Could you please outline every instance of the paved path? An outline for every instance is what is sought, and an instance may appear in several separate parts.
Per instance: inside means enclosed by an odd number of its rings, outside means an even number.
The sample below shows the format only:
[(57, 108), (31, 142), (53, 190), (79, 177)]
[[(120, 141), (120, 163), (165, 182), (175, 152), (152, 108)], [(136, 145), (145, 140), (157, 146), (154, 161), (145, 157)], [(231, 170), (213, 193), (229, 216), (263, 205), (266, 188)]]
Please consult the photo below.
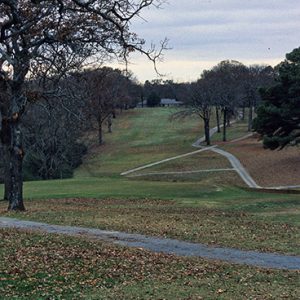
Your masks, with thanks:
[[(233, 169), (213, 169), (209, 172), (213, 172), (230, 171), (235, 170), (246, 184), (249, 188), (264, 189), (279, 189), (277, 190), (286, 189), (291, 189), (300, 188), (300, 185), (287, 186), (267, 187), (262, 187), (258, 185), (241, 163), (234, 155), (221, 149), (217, 148), (217, 145), (209, 147), (205, 147), (201, 145), (205, 140), (205, 135), (191, 145), (197, 148), (201, 148), (200, 150), (191, 152), (173, 157), (169, 158), (143, 166), (121, 173), (122, 176), (128, 175), (144, 169), (164, 163), (173, 160), (185, 157), (206, 151), (212, 151), (221, 155), (227, 158), (232, 165)], [(141, 174), (131, 175), (128, 177), (138, 177), (152, 175), (160, 175), (183, 174), (188, 174), (204, 172), (208, 172), (208, 170), (200, 170), (196, 171), (170, 172), (152, 172)], [(230, 142), (236, 142), (248, 138), (254, 134), (250, 133), (242, 137)], [(217, 131), (217, 127), (213, 127), (215, 128), (210, 129), (210, 136), (213, 136)], [(231, 122), (235, 124), (235, 121)]]
[[(204, 142), (205, 142), (206, 139), (204, 135), (203, 137), (199, 138), (196, 142), (191, 145), (194, 147), (201, 147), (200, 144)], [(213, 127), (215, 128), (211, 128), (209, 132), (211, 138), (216, 132), (217, 134), (218, 128), (219, 127)], [(223, 126), (224, 125), (220, 125), (221, 129)]]
[(299, 189), (300, 187), (300, 185), (292, 185), (290, 186), (285, 186), (269, 187), (264, 187), (264, 189), (270, 189), (274, 190), (275, 189), (279, 190), (286, 189)]
[(155, 252), (191, 257), (199, 257), (209, 259), (225, 261), (230, 263), (245, 264), (252, 266), (277, 269), (290, 270), (300, 270), (300, 256), (292, 256), (269, 253), (265, 253), (253, 251), (246, 251), (229, 248), (211, 247), (203, 244), (180, 241), (174, 239), (156, 238), (139, 234), (131, 234), (115, 231), (109, 231), (97, 229), (69, 226), (51, 225), (44, 223), (28, 221), (24, 221), (11, 218), (0, 217), (0, 228), (15, 228), (23, 230), (27, 230), (40, 231), (48, 233), (61, 234), (73, 236), (80, 236), (94, 238), (104, 241), (111, 242), (118, 245), (141, 248)]
[(204, 173), (219, 172), (236, 171), (234, 168), (225, 168), (223, 169), (215, 169), (201, 170), (185, 171), (181, 171), (175, 172), (177, 171), (163, 172), (153, 172), (137, 174), (130, 175), (127, 177), (132, 177), (130, 178), (137, 177), (147, 176), (156, 175), (174, 175), (191, 174)]
[(228, 159), (232, 166), (234, 168), (241, 178), (249, 187), (254, 188), (260, 188), (260, 187), (254, 180), (240, 162), (235, 156), (230, 153), (218, 148), (212, 148), (214, 149), (210, 149), (214, 152), (220, 154)]
[(155, 166), (163, 163), (182, 158), (189, 156), (206, 151), (211, 149), (212, 148), (216, 147), (217, 146), (213, 146), (209, 147), (203, 148), (202, 149), (184, 154), (169, 158), (159, 161), (155, 162), (139, 167), (129, 170), (120, 174), (120, 175), (124, 176), (141, 170)]
[[(201, 148), (200, 150), (191, 152), (162, 160), (129, 170), (120, 174), (123, 176), (128, 175), (160, 164), (181, 158), (197, 154), (206, 151), (210, 150), (222, 155), (227, 158), (230, 162), (234, 170), (239, 174), (242, 179), (249, 187), (254, 188), (260, 188), (235, 156), (223, 150), (216, 148), (216, 146), (206, 147), (201, 146), (201, 143), (205, 141), (205, 137), (202, 137), (196, 141), (193, 145), (193, 147)], [(201, 171), (190, 171), (188, 172), (157, 172), (141, 174), (132, 175), (129, 177), (138, 177), (150, 175), (162, 175), (179, 174), (198, 173)], [(217, 131), (217, 127), (213, 127), (215, 128), (210, 129), (210, 136), (213, 136)], [(217, 172), (222, 171), (225, 169), (215, 169), (211, 171)], [(229, 171), (227, 169), (224, 171)], [(229, 170), (232, 171), (232, 169)]]
[[(211, 149), (208, 149), (223, 156), (227, 158), (228, 159), (232, 166), (239, 175), (244, 182), (249, 186), (247, 187), (256, 188), (260, 188), (260, 187), (250, 175), (240, 162), (235, 156), (230, 153), (215, 147)], [(205, 142), (205, 137), (203, 137), (199, 139), (193, 144), (193, 147), (202, 148), (201, 143)], [(213, 136), (217, 131), (217, 127), (215, 127), (210, 130), (210, 136)], [(248, 134), (247, 137), (249, 136)]]

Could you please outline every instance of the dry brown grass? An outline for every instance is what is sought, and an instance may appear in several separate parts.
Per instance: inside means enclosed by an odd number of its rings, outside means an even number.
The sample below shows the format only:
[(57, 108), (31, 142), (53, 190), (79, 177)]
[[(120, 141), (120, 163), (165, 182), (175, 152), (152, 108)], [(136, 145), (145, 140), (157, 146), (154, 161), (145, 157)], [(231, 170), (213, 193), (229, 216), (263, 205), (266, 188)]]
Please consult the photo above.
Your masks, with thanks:
[(148, 169), (149, 172), (168, 172), (175, 171), (180, 172), (200, 170), (217, 169), (232, 168), (228, 160), (219, 154), (209, 151), (205, 151), (207, 152), (202, 152), (194, 155), (179, 159), (167, 162), (160, 165), (155, 166)]
[(231, 144), (224, 145), (223, 147), (238, 158), (257, 182), (259, 185), (268, 187), (277, 186), (300, 185), (300, 148), (296, 147), (289, 147), (280, 151), (274, 151), (263, 149), (262, 142), (255, 137), (250, 137), (250, 138)]
[[(279, 252), (291, 254), (299, 254), (299, 226), (285, 223), (284, 221), (278, 222), (272, 222), (258, 215), (238, 209), (234, 206), (218, 209), (201, 206), (179, 204), (175, 201), (153, 200), (148, 199), (134, 200), (106, 199), (101, 200), (91, 199), (53, 199), (27, 202), (27, 211), (21, 215), (5, 212), (6, 207), (1, 202), (0, 213), (5, 216), (16, 217), (48, 223), (122, 231), (132, 233), (141, 233), (146, 235), (167, 237), (220, 246), (225, 246), (250, 250), (257, 250), (271, 252)], [(272, 209), (264, 210), (265, 214), (276, 208), (281, 202), (274, 201)], [(259, 215), (263, 209), (259, 209)]]
[(0, 229), (0, 259), (0, 298), (8, 300), (15, 299), (156, 299), (290, 299), (298, 299), (299, 291), (299, 272), (280, 271), (241, 266), (195, 258), (183, 258), (135, 249), (113, 246), (102, 242), (62, 236), (20, 231), (7, 229)]

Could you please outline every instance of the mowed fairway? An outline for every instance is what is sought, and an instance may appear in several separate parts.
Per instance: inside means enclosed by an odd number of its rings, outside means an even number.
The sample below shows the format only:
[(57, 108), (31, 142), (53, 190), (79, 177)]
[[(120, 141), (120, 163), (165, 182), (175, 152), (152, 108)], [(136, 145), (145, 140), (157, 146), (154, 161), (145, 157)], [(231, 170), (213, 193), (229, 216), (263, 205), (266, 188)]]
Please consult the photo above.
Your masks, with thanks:
[[(169, 237), (212, 245), (233, 247), (242, 249), (300, 255), (300, 195), (272, 194), (246, 191), (240, 178), (233, 172), (185, 174), (181, 175), (155, 175), (129, 178), (119, 175), (124, 171), (153, 162), (196, 150), (190, 145), (203, 134), (202, 125), (199, 119), (194, 118), (184, 121), (169, 122), (172, 109), (145, 109), (126, 112), (115, 121), (113, 134), (105, 136), (105, 145), (92, 147), (83, 164), (76, 172), (73, 179), (35, 182), (26, 182), (24, 188), (27, 212), (20, 214), (6, 212), (7, 203), (0, 202), (1, 216), (40, 221), (55, 224), (71, 225), (139, 233), (155, 236)], [(7, 299), (300, 299), (300, 272), (269, 270), (192, 258), (183, 258), (147, 252), (140, 249), (128, 249), (86, 239), (0, 229), (0, 298)], [(230, 167), (225, 159), (208, 152), (198, 154), (144, 170), (143, 172), (204, 170)], [(96, 136), (90, 133), (89, 138), (96, 140)]]

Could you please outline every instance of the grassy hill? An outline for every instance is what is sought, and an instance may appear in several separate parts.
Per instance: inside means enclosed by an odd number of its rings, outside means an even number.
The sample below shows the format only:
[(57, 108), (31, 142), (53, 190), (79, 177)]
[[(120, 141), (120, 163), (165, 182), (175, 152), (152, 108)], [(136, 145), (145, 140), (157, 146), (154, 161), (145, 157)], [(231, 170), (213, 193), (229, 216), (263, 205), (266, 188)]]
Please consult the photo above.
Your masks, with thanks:
[[(178, 181), (176, 185), (166, 180), (159, 181), (139, 180), (128, 179), (120, 176), (121, 172), (149, 163), (195, 150), (191, 145), (197, 138), (203, 135), (202, 123), (199, 118), (194, 118), (171, 122), (169, 118), (175, 110), (171, 109), (152, 108), (128, 111), (121, 115), (115, 122), (113, 134), (105, 134), (105, 146), (93, 145), (83, 164), (75, 173), (74, 178), (65, 180), (26, 182), (24, 186), (24, 194), (26, 199), (81, 197), (120, 197), (131, 198), (148, 197), (165, 199), (184, 198), (194, 198), (199, 196), (200, 182), (202, 191), (210, 191), (214, 192), (216, 188), (214, 180), (220, 178), (220, 173), (216, 176), (201, 176), (193, 182), (195, 178), (176, 178), (170, 178)], [(231, 184), (239, 180), (233, 173)], [(96, 136), (92, 133), (88, 138), (96, 141)], [(187, 160), (180, 160), (179, 164), (184, 167)], [(205, 155), (199, 156), (199, 160), (206, 161)], [(227, 164), (225, 159), (218, 157), (223, 164)], [(4, 186), (0, 185), (0, 194)]]
[[(299, 202), (296, 195), (271, 194), (247, 191), (242, 188), (243, 183), (234, 172), (201, 173), (196, 174), (145, 176), (139, 177), (125, 177), (120, 175), (121, 172), (146, 164), (196, 150), (190, 145), (203, 134), (202, 124), (199, 118), (192, 118), (184, 120), (171, 122), (170, 117), (175, 109), (161, 108), (129, 110), (116, 119), (113, 134), (105, 134), (105, 146), (99, 146), (94, 144), (85, 159), (84, 163), (75, 173), (75, 177), (71, 179), (46, 181), (26, 182), (23, 186), (28, 209), (33, 203), (27, 200), (78, 198), (137, 200), (145, 199), (150, 200), (171, 200), (180, 205), (213, 209), (222, 209), (228, 211), (250, 211), (258, 216), (271, 220), (286, 222), (299, 226)], [(144, 172), (201, 170), (212, 168), (224, 168), (229, 167), (227, 160), (221, 156), (206, 151), (198, 154), (169, 162), (148, 169)], [(43, 220), (57, 222), (56, 213), (50, 214), (51, 209), (45, 203)], [(234, 138), (243, 134), (239, 125), (236, 134), (230, 133)], [(39, 219), (39, 214), (28, 213), (28, 218), (35, 217)], [(87, 138), (97, 140), (95, 135), (92, 134)], [(5, 208), (5, 203), (2, 203), (3, 213)], [(126, 226), (118, 228), (126, 231)], [(58, 215), (66, 213), (64, 209)], [(289, 205), (293, 207), (292, 212)], [(231, 131), (235, 130), (233, 126)]]
[[(105, 134), (105, 146), (92, 146), (83, 164), (76, 172), (74, 178), (65, 180), (26, 182), (24, 186), (27, 212), (21, 214), (6, 212), (7, 203), (0, 202), (0, 215), (57, 224), (82, 226), (169, 237), (212, 245), (300, 255), (300, 204), (299, 195), (272, 194), (249, 191), (237, 186), (243, 184), (234, 172), (222, 173), (134, 177), (130, 178), (119, 175), (124, 171), (166, 158), (193, 151), (191, 144), (203, 134), (201, 121), (195, 118), (184, 121), (170, 122), (169, 117), (173, 110), (160, 108), (128, 111), (121, 115), (114, 124), (114, 134)], [(300, 292), (297, 284), (300, 273), (262, 269), (192, 258), (183, 258), (147, 252), (140, 249), (129, 249), (115, 246), (97, 241), (13, 230), (0, 229), (0, 294), (3, 299), (217, 299), (296, 299)], [(147, 169), (146, 171), (184, 171), (228, 167), (228, 163), (224, 158), (204, 152)], [(96, 134), (90, 133), (88, 139), (96, 141)], [(242, 132), (229, 134), (234, 138), (241, 136)]]
[(117, 119), (114, 125), (114, 133), (105, 135), (105, 146), (96, 146), (87, 158), (84, 164), (76, 173), (76, 177), (89, 176), (100, 176), (104, 174), (109, 175), (113, 174), (117, 175), (126, 170), (140, 165), (144, 165), (150, 162), (156, 161), (176, 155), (179, 153), (193, 151), (191, 145), (197, 135), (202, 135), (201, 121), (195, 118), (184, 121), (170, 121), (170, 117), (174, 111), (171, 109), (150, 108), (146, 109), (138, 109), (126, 112)]
[[(145, 197), (165, 199), (197, 198), (201, 195), (200, 191), (207, 192), (214, 192), (221, 186), (231, 186), (226, 193), (242, 193), (239, 189), (233, 188), (235, 184), (243, 185), (236, 173), (226, 174), (207, 174), (172, 176), (164, 176), (152, 178), (145, 178), (133, 180), (120, 176), (121, 172), (149, 163), (196, 150), (191, 145), (197, 138), (203, 136), (203, 128), (201, 120), (197, 117), (178, 121), (170, 121), (170, 117), (175, 109), (163, 108), (153, 108), (127, 111), (118, 118), (114, 124), (114, 133), (105, 135), (105, 145), (99, 146), (94, 142), (82, 165), (75, 173), (74, 179), (30, 182), (24, 183), (24, 194), (27, 199), (82, 197), (113, 197), (136, 198)], [(189, 158), (177, 160), (172, 163), (159, 166), (159, 170), (186, 170), (201, 169), (209, 167), (229, 166), (227, 160), (214, 154), (204, 153)], [(90, 141), (96, 141), (96, 133), (91, 133), (88, 137)], [(0, 194), (4, 186), (0, 185)], [(156, 171), (155, 167), (150, 171)]]

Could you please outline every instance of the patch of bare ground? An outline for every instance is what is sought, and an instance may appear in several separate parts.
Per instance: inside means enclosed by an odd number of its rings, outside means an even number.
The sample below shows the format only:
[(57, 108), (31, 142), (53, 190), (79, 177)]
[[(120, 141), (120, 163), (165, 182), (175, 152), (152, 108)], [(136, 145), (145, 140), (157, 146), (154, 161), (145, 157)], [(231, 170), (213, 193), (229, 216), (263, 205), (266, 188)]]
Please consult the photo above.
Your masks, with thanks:
[(300, 185), (300, 147), (288, 147), (279, 151), (277, 150), (274, 151), (263, 148), (262, 144), (263, 143), (254, 136), (247, 139), (231, 144), (223, 144), (223, 148), (230, 152), (238, 158), (254, 179), (259, 185), (267, 187), (282, 186), (289, 186)]

